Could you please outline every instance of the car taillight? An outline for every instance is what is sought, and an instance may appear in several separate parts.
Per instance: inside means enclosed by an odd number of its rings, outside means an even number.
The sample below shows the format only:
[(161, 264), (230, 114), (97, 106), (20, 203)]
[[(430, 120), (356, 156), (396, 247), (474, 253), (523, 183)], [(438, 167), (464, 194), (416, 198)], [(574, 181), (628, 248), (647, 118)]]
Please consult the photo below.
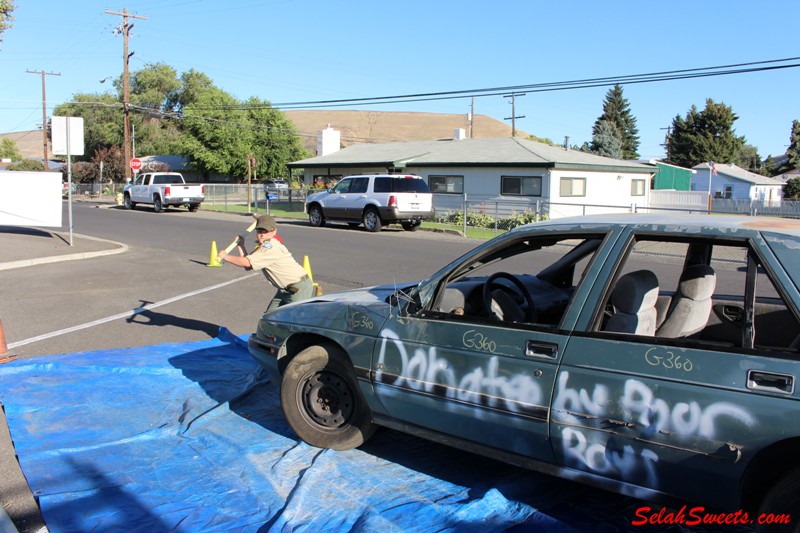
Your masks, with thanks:
[(171, 187), (167, 186), (165, 188), (165, 196), (170, 196), (170, 188)]
[(204, 196), (205, 190), (204, 186), (201, 186), (201, 192)]
[(395, 196), (393, 195), (389, 197), (388, 204), (389, 207), (397, 207), (397, 200)]

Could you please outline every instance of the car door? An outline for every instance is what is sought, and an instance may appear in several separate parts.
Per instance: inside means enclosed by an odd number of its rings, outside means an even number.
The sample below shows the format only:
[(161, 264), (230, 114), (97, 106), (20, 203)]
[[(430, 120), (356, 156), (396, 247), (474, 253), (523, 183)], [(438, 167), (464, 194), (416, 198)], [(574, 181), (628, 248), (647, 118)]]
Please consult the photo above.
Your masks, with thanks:
[(325, 217), (329, 218), (342, 219), (346, 218), (346, 214), (348, 197), (352, 183), (352, 178), (344, 178), (336, 184), (324, 198), (323, 212)]
[[(699, 331), (683, 337), (660, 337), (660, 324), (652, 335), (604, 332), (605, 314), (616, 312), (609, 303), (615, 283), (598, 281), (584, 308), (557, 374), (550, 427), (559, 464), (612, 480), (726, 508), (736, 504), (742, 477), (759, 452), (771, 443), (796, 434), (784, 431), (786, 420), (797, 420), (800, 415), (800, 396), (795, 388), (797, 350), (789, 346), (800, 331), (796, 314), (783, 298), (798, 299), (797, 293), (763, 241), (716, 235), (705, 240), (696, 235), (668, 234), (663, 231), (635, 233), (617, 243), (620, 263), (608, 262), (598, 280), (622, 279), (621, 273), (646, 269), (657, 274), (660, 294), (676, 301), (685, 268), (698, 260), (691, 251), (704, 248), (711, 251), (704, 263), (712, 267), (715, 276), (711, 309)], [(670, 319), (670, 305), (657, 310), (657, 324)], [(738, 318), (755, 314), (755, 320), (747, 328)], [(725, 312), (736, 316), (735, 322), (725, 318)]]
[[(375, 395), (392, 418), (422, 429), (468, 441), (471, 446), (485, 447), (552, 463), (553, 455), (548, 433), (549, 405), (561, 356), (568, 343), (571, 324), (596, 272), (588, 267), (596, 264), (605, 234), (594, 235), (595, 243), (580, 259), (579, 267), (565, 259), (558, 272), (545, 268), (550, 264), (556, 264), (574, 248), (573, 235), (549, 236), (539, 244), (521, 234), (503, 241), (499, 248), (481, 251), (443, 276), (436, 294), (424, 308), (412, 314), (394, 313), (383, 327), (372, 359)], [(471, 270), (485, 261), (492, 272), (512, 272), (529, 287), (538, 310), (532, 322), (489, 319), (481, 299), (487, 277), (473, 277)], [(505, 257), (506, 250), (529, 248), (531, 252)], [(458, 273), (470, 272), (467, 276), (459, 277)]]
[(147, 202), (151, 200), (147, 195), (147, 190), (148, 188), (146, 184), (149, 179), (150, 175), (148, 174), (144, 174), (135, 178), (133, 186), (131, 188), (131, 197), (132, 201), (137, 202)]
[(351, 183), (348, 194), (342, 199), (345, 209), (345, 217), (352, 220), (361, 220), (364, 208), (368, 202), (368, 189), (371, 178), (367, 176), (351, 177)]

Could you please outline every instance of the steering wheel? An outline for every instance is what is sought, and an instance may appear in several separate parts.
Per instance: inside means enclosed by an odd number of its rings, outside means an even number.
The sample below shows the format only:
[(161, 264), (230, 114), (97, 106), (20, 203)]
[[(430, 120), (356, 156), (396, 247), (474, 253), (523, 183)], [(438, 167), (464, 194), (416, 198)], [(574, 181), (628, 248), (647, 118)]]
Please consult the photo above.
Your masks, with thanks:
[(492, 287), (496, 286), (507, 293), (510, 293), (509, 288), (496, 282), (500, 278), (507, 280), (513, 284), (522, 294), (528, 307), (525, 311), (525, 322), (535, 322), (537, 314), (533, 299), (527, 287), (514, 275), (504, 272), (496, 272), (489, 277), (483, 287), (482, 293), (484, 309), (488, 316), (496, 316), (491, 308), (492, 302)]

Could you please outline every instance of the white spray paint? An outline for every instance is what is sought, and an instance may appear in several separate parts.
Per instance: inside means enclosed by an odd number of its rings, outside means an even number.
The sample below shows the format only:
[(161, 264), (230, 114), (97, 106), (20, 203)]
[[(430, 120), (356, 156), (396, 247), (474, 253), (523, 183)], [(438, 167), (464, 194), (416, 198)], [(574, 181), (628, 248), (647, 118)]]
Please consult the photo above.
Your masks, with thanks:
[[(523, 406), (540, 406), (542, 401), (542, 392), (540, 386), (529, 375), (517, 374), (510, 378), (500, 375), (501, 358), (497, 356), (487, 357), (486, 365), (474, 369), (460, 377), (451, 367), (447, 359), (438, 357), (435, 345), (426, 349), (419, 347), (411, 355), (404, 343), (394, 331), (386, 329), (381, 332), (382, 339), (377, 364), (376, 380), (380, 382), (388, 382), (393, 385), (419, 391), (434, 392), (437, 386), (445, 386), (444, 394), (447, 398), (497, 408), (502, 408), (518, 413)], [(386, 360), (387, 346), (391, 344), (395, 348), (400, 359), (399, 369), (392, 365), (387, 367)], [(393, 381), (384, 376), (384, 371), (390, 369), (398, 375)]]

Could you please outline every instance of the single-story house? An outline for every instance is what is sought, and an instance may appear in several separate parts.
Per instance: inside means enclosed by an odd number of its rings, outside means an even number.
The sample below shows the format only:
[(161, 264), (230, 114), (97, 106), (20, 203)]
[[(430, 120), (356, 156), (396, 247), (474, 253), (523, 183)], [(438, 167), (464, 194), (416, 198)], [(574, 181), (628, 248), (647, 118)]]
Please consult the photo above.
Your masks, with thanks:
[(753, 173), (732, 164), (715, 163), (712, 170), (710, 163), (702, 163), (692, 168), (697, 171), (692, 177), (691, 187), (693, 191), (699, 191), (708, 192), (715, 198), (746, 200), (776, 205), (780, 203), (782, 197), (783, 181), (779, 178), (768, 177)]
[(541, 201), (551, 218), (580, 214), (627, 211), (632, 205), (647, 206), (649, 202), (650, 182), (655, 170), (653, 166), (627, 160), (619, 160), (514, 137), (500, 138), (464, 139), (457, 135), (454, 139), (441, 141), (419, 141), (353, 145), (329, 154), (293, 162), (288, 165), (290, 169), (302, 169), (305, 184), (329, 183), (347, 175), (371, 173), (405, 173), (418, 175), (426, 179), (434, 195), (434, 204), (437, 210), (455, 208), (465, 201), (500, 202), (519, 202), (522, 210)]

